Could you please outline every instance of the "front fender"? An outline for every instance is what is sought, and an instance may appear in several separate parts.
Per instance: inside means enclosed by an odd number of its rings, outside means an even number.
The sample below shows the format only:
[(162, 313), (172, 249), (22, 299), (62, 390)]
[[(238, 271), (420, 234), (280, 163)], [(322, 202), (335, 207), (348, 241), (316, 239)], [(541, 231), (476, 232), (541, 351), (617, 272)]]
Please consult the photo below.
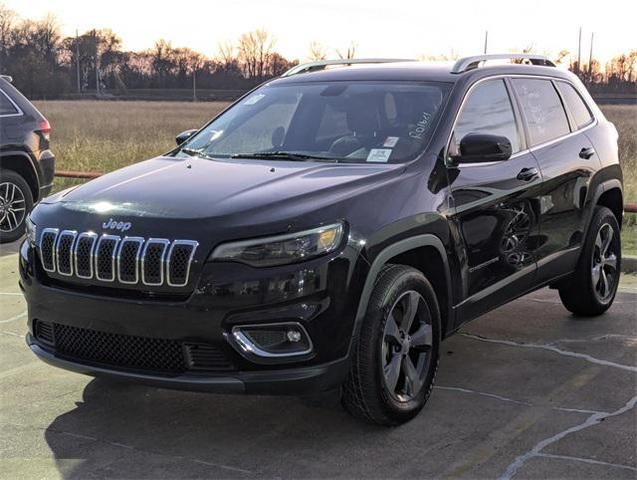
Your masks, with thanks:
[[(354, 328), (349, 350), (351, 354), (354, 339), (358, 336), (364, 318), (366, 314), (369, 301), (373, 291), (376, 279), (383, 267), (387, 264), (390, 259), (408, 251), (423, 247), (432, 247), (437, 250), (443, 262), (445, 278), (445, 282), (449, 297), (451, 292), (451, 278), (446, 249), (441, 239), (437, 236), (433, 234), (421, 234), (406, 238), (391, 244), (380, 251), (375, 257), (371, 263), (369, 269), (359, 300), (354, 322)], [(449, 315), (450, 321), (446, 324), (448, 328), (454, 324)], [(451, 313), (451, 302), (449, 302), (448, 315)]]

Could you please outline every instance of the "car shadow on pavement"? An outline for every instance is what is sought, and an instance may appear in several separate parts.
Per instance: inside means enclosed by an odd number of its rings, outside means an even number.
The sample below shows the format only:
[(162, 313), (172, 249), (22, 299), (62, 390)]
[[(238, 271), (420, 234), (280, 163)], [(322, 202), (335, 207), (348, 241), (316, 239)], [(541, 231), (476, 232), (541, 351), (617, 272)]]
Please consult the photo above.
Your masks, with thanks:
[[(360, 458), (347, 460), (345, 452), (350, 448), (365, 444), (367, 451), (377, 443), (380, 455), (391, 430), (368, 425), (351, 417), (332, 400), (330, 405), (316, 406), (295, 397), (234, 396), (172, 391), (93, 378), (85, 387), (82, 402), (77, 402), (75, 408), (57, 417), (45, 430), (45, 439), (56, 460), (58, 470), (66, 478), (110, 477), (143, 478), (189, 478), (208, 477), (241, 478), (257, 476), (309, 477), (338, 475), (343, 467), (353, 473)], [(83, 459), (70, 464), (67, 459)]]
[(0, 245), (0, 257), (11, 255), (19, 252), (20, 246), (22, 242), (23, 238), (16, 241)]

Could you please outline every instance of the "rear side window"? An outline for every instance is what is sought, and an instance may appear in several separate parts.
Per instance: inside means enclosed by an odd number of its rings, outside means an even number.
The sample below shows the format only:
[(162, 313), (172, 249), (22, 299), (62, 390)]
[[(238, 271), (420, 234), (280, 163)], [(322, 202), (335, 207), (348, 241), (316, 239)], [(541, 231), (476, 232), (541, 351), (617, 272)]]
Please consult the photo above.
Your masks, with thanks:
[(4, 92), (0, 89), (0, 116), (11, 115), (18, 114), (19, 112), (13, 103), (9, 99)]
[(458, 146), (463, 137), (471, 133), (480, 133), (497, 135), (507, 137), (511, 143), (513, 153), (518, 152), (521, 148), (520, 138), (510, 98), (503, 80), (491, 80), (479, 84), (472, 90), (461, 111), (454, 130), (454, 140)]
[(537, 145), (570, 133), (567, 117), (559, 96), (550, 80), (518, 78), (512, 80), (520, 101), (523, 113), (528, 127), (531, 145)]
[(565, 82), (556, 82), (559, 90), (568, 108), (574, 119), (577, 128), (579, 129), (591, 123), (593, 119), (593, 117), (590, 111), (579, 94), (573, 86)]

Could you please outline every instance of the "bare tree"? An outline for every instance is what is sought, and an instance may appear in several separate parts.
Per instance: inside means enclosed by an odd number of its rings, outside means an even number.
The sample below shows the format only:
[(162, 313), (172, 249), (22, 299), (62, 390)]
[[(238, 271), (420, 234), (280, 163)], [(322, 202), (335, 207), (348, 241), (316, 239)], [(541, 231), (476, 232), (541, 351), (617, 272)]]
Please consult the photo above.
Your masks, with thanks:
[(244, 75), (248, 78), (264, 78), (265, 73), (268, 69), (275, 41), (266, 30), (260, 29), (251, 32), (245, 33), (240, 36), (238, 47), (238, 59), (244, 70)]
[(337, 54), (340, 59), (353, 59), (355, 58), (356, 48), (356, 44), (352, 41), (346, 51), (343, 54), (339, 49), (335, 49)]
[(184, 79), (191, 75), (202, 67), (205, 57), (199, 53), (189, 48), (177, 48), (172, 51), (173, 62), (175, 63), (177, 78)]
[(173, 48), (170, 42), (160, 38), (160, 40), (156, 41), (154, 46), (149, 53), (152, 57), (152, 61), (153, 69), (158, 78), (159, 87), (166, 87), (166, 79), (172, 71), (174, 67), (174, 61)]
[(559, 64), (562, 64), (566, 58), (567, 57), (568, 57), (570, 53), (569, 50), (565, 49), (561, 49), (563, 50), (560, 50), (555, 59), (555, 62)]
[(320, 43), (316, 41), (311, 41), (309, 48), (309, 53), (308, 57), (310, 61), (316, 61), (325, 60), (327, 57), (327, 53), (325, 47)]
[(2, 68), (3, 62), (8, 55), (9, 50), (11, 46), (12, 34), (15, 26), (15, 22), (17, 17), (14, 11), (2, 4), (0, 4), (0, 68)]
[(218, 46), (218, 53), (217, 57), (220, 65), (225, 69), (227, 69), (236, 63), (235, 47), (231, 41), (226, 41), (224, 42), (220, 42)]
[[(628, 63), (627, 68), (627, 81), (632, 83), (634, 74), (637, 69), (637, 50), (631, 50), (628, 55), (627, 62)], [(637, 78), (634, 79), (637, 80)]]

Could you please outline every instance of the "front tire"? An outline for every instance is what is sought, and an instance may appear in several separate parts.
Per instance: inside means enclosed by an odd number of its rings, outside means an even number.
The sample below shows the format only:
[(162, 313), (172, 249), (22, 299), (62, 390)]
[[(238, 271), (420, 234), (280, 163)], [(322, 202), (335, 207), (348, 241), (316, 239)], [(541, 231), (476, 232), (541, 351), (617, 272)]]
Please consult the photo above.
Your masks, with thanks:
[(352, 414), (369, 422), (384, 425), (396, 425), (406, 422), (416, 416), (424, 406), (431, 392), (439, 360), (439, 350), (441, 334), (439, 306), (432, 286), (419, 270), (401, 265), (387, 265), (381, 272), (375, 284), (364, 320), (354, 345), (351, 370), (343, 389), (343, 405)]
[(559, 290), (560, 297), (563, 304), (568, 310), (576, 315), (589, 317), (600, 315), (610, 308), (615, 297), (619, 283), (621, 264), (621, 251), (620, 228), (616, 218), (609, 208), (602, 206), (596, 206), (591, 223), (575, 273), (568, 280)]
[(17, 240), (24, 234), (26, 217), (33, 207), (33, 196), (29, 186), (22, 176), (11, 170), (2, 170), (0, 173), (0, 243), (5, 243)]

